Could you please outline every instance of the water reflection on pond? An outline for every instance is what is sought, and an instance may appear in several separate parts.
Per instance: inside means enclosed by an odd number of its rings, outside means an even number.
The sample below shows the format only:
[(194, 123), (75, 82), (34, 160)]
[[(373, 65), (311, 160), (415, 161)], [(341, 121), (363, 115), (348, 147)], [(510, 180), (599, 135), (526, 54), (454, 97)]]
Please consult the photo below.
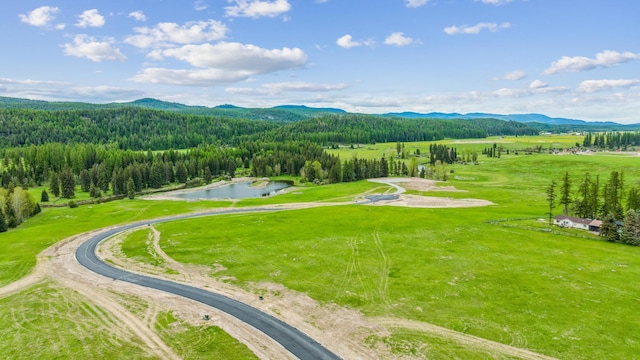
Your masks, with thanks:
[(287, 182), (268, 182), (265, 186), (252, 186), (251, 182), (234, 183), (213, 188), (208, 189), (191, 191), (178, 194), (174, 196), (184, 199), (232, 199), (257, 198), (274, 195), (279, 191), (290, 186)]

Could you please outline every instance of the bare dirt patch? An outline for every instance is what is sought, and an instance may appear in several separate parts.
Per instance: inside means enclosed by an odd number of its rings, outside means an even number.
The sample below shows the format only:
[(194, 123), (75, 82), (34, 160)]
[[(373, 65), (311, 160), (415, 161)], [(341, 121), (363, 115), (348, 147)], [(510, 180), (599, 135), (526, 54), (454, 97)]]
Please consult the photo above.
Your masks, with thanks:
[(461, 192), (453, 186), (437, 186), (437, 181), (419, 178), (379, 178), (377, 179), (371, 179), (368, 181), (387, 184), (396, 188), (396, 193), (399, 199), (389, 200), (383, 200), (370, 204), (373, 206), (394, 206), (424, 208), (453, 208), (476, 207), (493, 205), (495, 204), (487, 200), (475, 199), (457, 199), (442, 197), (437, 197), (413, 195), (404, 194), (406, 189), (424, 192), (434, 191), (443, 192)]

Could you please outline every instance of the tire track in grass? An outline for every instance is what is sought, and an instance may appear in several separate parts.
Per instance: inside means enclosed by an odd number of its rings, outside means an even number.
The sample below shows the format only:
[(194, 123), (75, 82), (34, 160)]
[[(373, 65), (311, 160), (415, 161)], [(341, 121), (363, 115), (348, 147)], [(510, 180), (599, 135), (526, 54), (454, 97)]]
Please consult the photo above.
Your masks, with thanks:
[(354, 235), (346, 242), (350, 250), (350, 255), (341, 284), (338, 289), (338, 297), (341, 297), (343, 294), (343, 292), (347, 292), (348, 284), (353, 276), (353, 272), (355, 267), (355, 260), (357, 248), (357, 244), (355, 244), (356, 240), (359, 235), (359, 228)]
[(382, 267), (380, 276), (380, 280), (378, 290), (382, 300), (387, 306), (391, 306), (390, 298), (388, 292), (389, 279), (390, 269), (390, 261), (386, 253), (383, 248), (382, 242), (380, 238), (379, 233), (380, 224), (379, 223), (373, 234), (374, 244), (379, 255), (382, 260)]
[(499, 354), (530, 360), (558, 360), (555, 358), (537, 353), (526, 349), (520, 348), (478, 337), (428, 323), (412, 320), (383, 317), (371, 318), (377, 323), (388, 328), (393, 328), (408, 329), (420, 331), (446, 339), (452, 340), (464, 345), (490, 351)]

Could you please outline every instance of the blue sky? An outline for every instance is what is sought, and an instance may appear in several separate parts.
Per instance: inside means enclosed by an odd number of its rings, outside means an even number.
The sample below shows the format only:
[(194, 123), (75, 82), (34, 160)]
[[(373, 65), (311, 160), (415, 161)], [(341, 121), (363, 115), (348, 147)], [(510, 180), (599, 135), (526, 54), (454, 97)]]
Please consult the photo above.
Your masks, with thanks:
[(194, 105), (213, 106), (227, 104), (250, 107), (268, 107), (284, 104), (301, 104), (316, 107), (338, 107), (352, 112), (375, 113), (408, 111), (441, 112), (543, 113), (550, 116), (635, 123), (640, 122), (640, 0), (234, 0), (38, 1), (3, 1), (0, 5), (0, 96), (49, 100), (99, 102), (127, 101), (148, 97)]

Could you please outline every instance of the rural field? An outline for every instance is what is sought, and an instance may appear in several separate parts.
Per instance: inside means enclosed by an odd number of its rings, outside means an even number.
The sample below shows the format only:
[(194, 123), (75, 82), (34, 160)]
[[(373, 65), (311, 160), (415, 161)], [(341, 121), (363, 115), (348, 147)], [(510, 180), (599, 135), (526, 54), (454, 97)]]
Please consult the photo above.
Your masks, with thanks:
[[(132, 231), (107, 242), (100, 251), (107, 261), (139, 271), (195, 284), (236, 297), (297, 326), (346, 358), (362, 357), (436, 359), (484, 359), (489, 358), (636, 359), (640, 328), (635, 312), (638, 302), (636, 281), (640, 276), (640, 248), (607, 242), (589, 233), (549, 226), (545, 188), (568, 172), (575, 188), (587, 172), (604, 182), (612, 171), (622, 171), (627, 188), (640, 183), (640, 156), (634, 153), (603, 152), (577, 155), (561, 151), (580, 142), (582, 137), (564, 135), (438, 141), (459, 151), (480, 152), (496, 143), (505, 150), (499, 159), (478, 155), (478, 164), (448, 165), (448, 180), (419, 187), (406, 186), (405, 196), (423, 197), (419, 207), (360, 204), (365, 195), (394, 192), (390, 185), (365, 181), (318, 186), (305, 183), (275, 197), (234, 201), (185, 201), (133, 199), (71, 208), (48, 208), (16, 229), (2, 235), (0, 255), (0, 351), (12, 358), (206, 358), (241, 359), (271, 356), (252, 345), (252, 338), (218, 315), (204, 322), (201, 307), (101, 284), (95, 292), (86, 285), (74, 288), (68, 278), (41, 274), (43, 263), (57, 270), (55, 258), (66, 254), (55, 243), (100, 228), (148, 219), (221, 208), (281, 207), (290, 203), (289, 210), (223, 215), (162, 223), (149, 228)], [(327, 150), (345, 160), (353, 157), (375, 159), (396, 154), (396, 142)], [(476, 207), (432, 207), (433, 198), (486, 200), (492, 205)], [(418, 149), (426, 155), (430, 142), (403, 144), (412, 155)]]

